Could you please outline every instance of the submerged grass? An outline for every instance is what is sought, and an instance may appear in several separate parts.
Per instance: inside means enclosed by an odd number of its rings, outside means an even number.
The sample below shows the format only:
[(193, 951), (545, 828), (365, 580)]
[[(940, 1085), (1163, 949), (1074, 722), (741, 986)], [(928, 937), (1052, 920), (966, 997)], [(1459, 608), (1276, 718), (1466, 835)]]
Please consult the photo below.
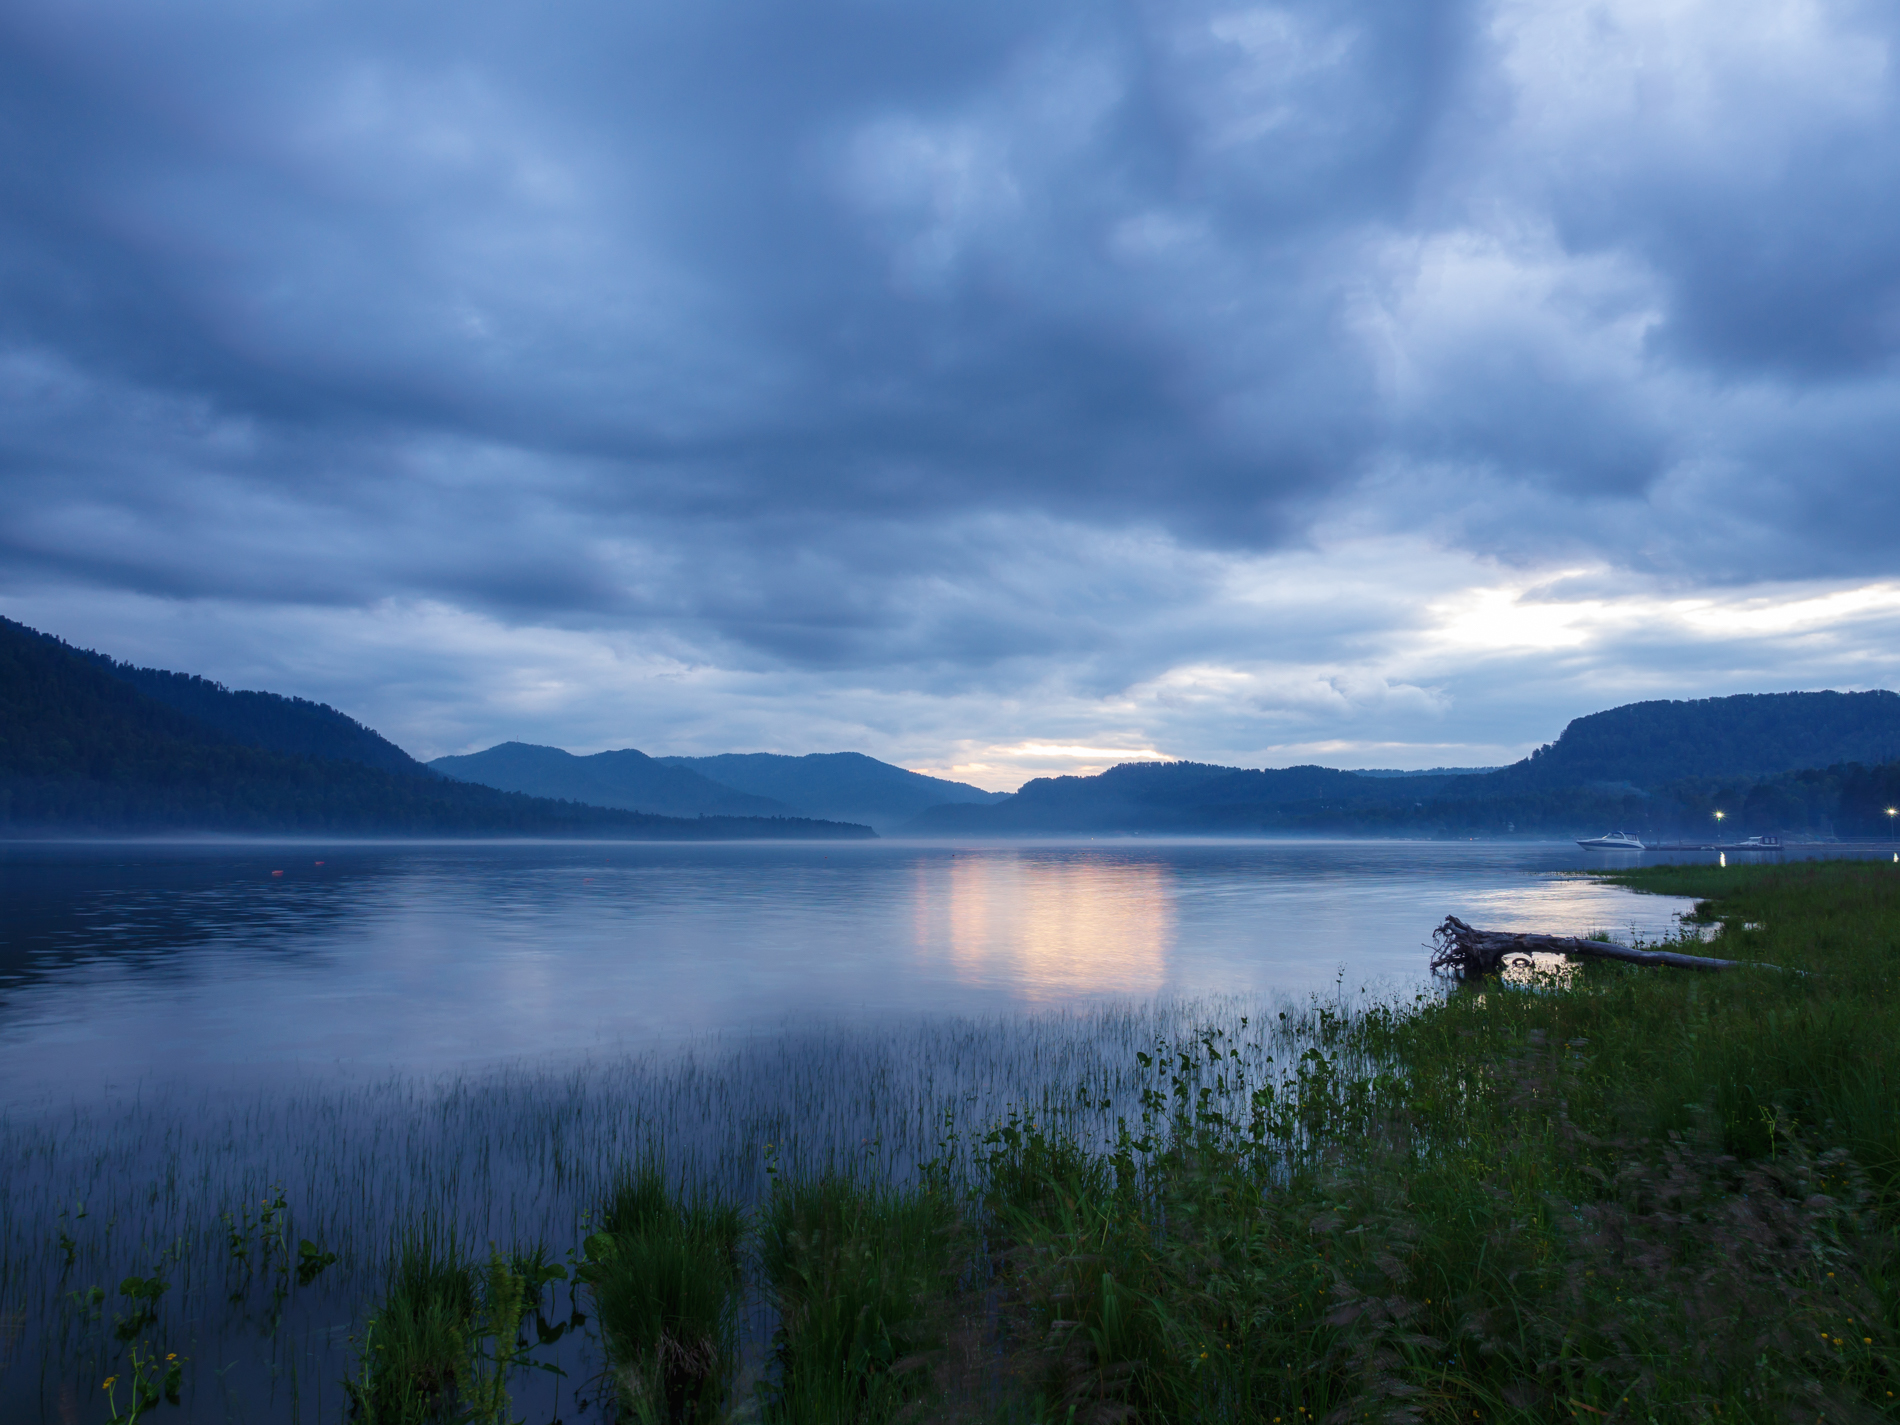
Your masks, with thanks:
[(403, 1232), (393, 1248), (388, 1287), (366, 1323), (358, 1375), (349, 1388), (353, 1412), (370, 1425), (417, 1425), (449, 1415), (469, 1378), (470, 1338), (476, 1327), (480, 1281), (474, 1267), (458, 1252), (453, 1238), (440, 1239), (429, 1225)]
[(796, 1425), (888, 1420), (930, 1388), (929, 1353), (944, 1346), (949, 1326), (943, 1307), (968, 1256), (955, 1203), (934, 1180), (900, 1186), (866, 1180), (847, 1168), (805, 1180), (777, 1181), (761, 1213), (759, 1249), (761, 1276), (779, 1320), (775, 1346), (776, 1379), (767, 1392), (766, 1419)]
[(586, 1239), (587, 1262), (579, 1269), (594, 1305), (620, 1405), (640, 1422), (703, 1422), (717, 1418), (726, 1404), (738, 1358), (741, 1275), (739, 1253), (745, 1218), (739, 1207), (700, 1188), (674, 1191), (658, 1158), (648, 1158), (615, 1181), (602, 1206), (600, 1230)]
[[(1089, 1083), (1099, 1095), (1124, 1092), (1133, 1047), (1193, 1021), (1230, 1015), (1230, 1001), (1101, 1006), (1023, 1019), (907, 1021), (881, 1029), (831, 1028), (715, 1042), (679, 1056), (605, 1059), (552, 1070), (527, 1065), (427, 1082), (411, 1079), (190, 1093), (148, 1087), (135, 1096), (0, 1117), (0, 1418), (92, 1425), (110, 1418), (102, 1380), (118, 1378), (122, 1407), (135, 1351), (183, 1360), (182, 1418), (336, 1421), (350, 1408), (366, 1321), (385, 1296), (400, 1240), (391, 1223), (424, 1224), (479, 1268), (488, 1245), (553, 1244), (552, 1263), (569, 1262), (617, 1175), (663, 1141), (669, 1173), (738, 1204), (758, 1201), (767, 1189), (765, 1144), (786, 1174), (812, 1175), (847, 1159), (865, 1174), (900, 1183), (936, 1151), (947, 1101), (976, 1117), (1044, 1098), (1049, 1084)], [(567, 1372), (515, 1371), (515, 1414), (534, 1420), (571, 1416), (577, 1392), (592, 1401), (604, 1349), (572, 1282), (541, 1280), (524, 1321), (534, 1361)], [(740, 1325), (745, 1340), (767, 1340), (774, 1326), (749, 1302)], [(124, 1296), (119, 1286), (132, 1278), (169, 1284), (159, 1299)]]
[[(1713, 955), (1790, 967), (1706, 975), (1591, 962), (1387, 1002), (1187, 1005), (931, 1033), (772, 1062), (744, 1081), (688, 1067), (624, 1097), (577, 1081), (567, 1094), (467, 1086), (435, 1099), (436, 1138), (423, 1117), (373, 1119), (356, 1210), (324, 1207), (249, 1187), (218, 1282), (279, 1282), (246, 1311), (376, 1297), (351, 1398), (369, 1421), (519, 1419), (524, 1352), (539, 1349), (607, 1417), (664, 1422), (1107, 1421), (1844, 1421), (1895, 1417), (1900, 1363), (1900, 865), (1837, 862), (1773, 868), (1668, 867), (1616, 876), (1632, 889), (1696, 899)], [(106, 1211), (42, 1208), (45, 1242), (7, 1241), (9, 1285), (50, 1270), (73, 1298), (58, 1327), (71, 1351), (170, 1350), (172, 1304), (207, 1289), (218, 1235), (113, 1237), (136, 1206), (120, 1195)], [(545, 1249), (477, 1259), (458, 1240), (580, 1242), (590, 1214), (568, 1315), (543, 1296), (562, 1274)], [(137, 1258), (139, 1294), (82, 1294), (111, 1252)], [(339, 1251), (337, 1272), (292, 1284), (290, 1243), (309, 1231), (307, 1264)], [(372, 1250), (366, 1228), (397, 1203), (422, 1227)], [(480, 1155), (461, 1145), (453, 1179), (425, 1149), (479, 1122)], [(201, 1215), (224, 1199), (174, 1178), (166, 1191)], [(495, 1197), (496, 1163), (520, 1155), (512, 1196)], [(374, 1192), (391, 1161), (419, 1175)]]

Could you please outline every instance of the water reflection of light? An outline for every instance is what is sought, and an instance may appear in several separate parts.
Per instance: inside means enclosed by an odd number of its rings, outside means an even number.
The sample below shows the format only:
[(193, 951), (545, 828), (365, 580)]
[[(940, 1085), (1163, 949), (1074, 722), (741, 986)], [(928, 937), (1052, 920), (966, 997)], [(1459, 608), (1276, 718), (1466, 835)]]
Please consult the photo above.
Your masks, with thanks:
[(1502, 967), (1501, 977), (1504, 982), (1530, 988), (1559, 988), (1572, 984), (1581, 969), (1581, 962), (1560, 954), (1531, 952), (1508, 958)]
[(1469, 893), (1461, 898), (1464, 908), (1455, 913), (1486, 929), (1588, 937), (1614, 933), (1617, 938), (1632, 934), (1651, 941), (1682, 933), (1677, 915), (1693, 903), (1678, 898), (1657, 896), (1632, 897), (1624, 889), (1581, 876), (1553, 876), (1500, 889)]
[(927, 958), (946, 958), (960, 981), (1007, 984), (1028, 1000), (1046, 1000), (1089, 992), (1145, 993), (1162, 987), (1175, 934), (1173, 887), (1167, 868), (1158, 864), (1003, 852), (966, 855), (919, 869), (915, 920), (919, 952)]

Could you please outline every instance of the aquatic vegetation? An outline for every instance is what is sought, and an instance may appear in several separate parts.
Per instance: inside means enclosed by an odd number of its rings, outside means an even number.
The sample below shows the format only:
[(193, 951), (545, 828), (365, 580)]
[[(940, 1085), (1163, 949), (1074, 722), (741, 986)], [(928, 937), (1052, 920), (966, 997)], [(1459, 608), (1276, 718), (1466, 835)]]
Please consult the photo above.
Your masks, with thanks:
[(538, 1250), (512, 1256), (491, 1250), (485, 1265), (464, 1259), (452, 1239), (440, 1240), (426, 1226), (403, 1233), (396, 1247), (386, 1293), (372, 1310), (358, 1344), (358, 1368), (347, 1384), (352, 1416), (368, 1425), (413, 1425), (452, 1420), (459, 1425), (511, 1425), (510, 1380), (530, 1349), (521, 1339), (525, 1317), (539, 1311), (543, 1286), (566, 1275), (563, 1267), (547, 1264)]
[(927, 1352), (942, 1345), (946, 1327), (940, 1307), (963, 1268), (968, 1251), (955, 1200), (938, 1183), (927, 1181), (899, 1186), (867, 1178), (846, 1166), (802, 1180), (778, 1177), (760, 1215), (760, 1272), (779, 1321), (775, 1344), (776, 1380), (768, 1392), (767, 1419), (793, 1425), (889, 1420), (929, 1386)]
[[(191, 1107), (214, 1126), (192, 1129), (178, 1104), (1, 1124), (0, 1307), (26, 1322), (20, 1353), (89, 1386), (94, 1425), (139, 1381), (146, 1411), (159, 1359), (237, 1361), (216, 1388), (242, 1392), (245, 1332), (294, 1385), (297, 1416), (391, 1422), (568, 1418), (586, 1409), (640, 1421), (1550, 1420), (1572, 1417), (1751, 1420), (1892, 1417), (1900, 1374), (1900, 867), (1839, 864), (1766, 869), (1662, 868), (1626, 880), (1703, 899), (1715, 953), (1809, 970), (1693, 976), (1596, 963), (1425, 991), (1401, 1002), (1347, 997), (1299, 1006), (1221, 1001), (746, 1041), (723, 1053), (251, 1098)], [(168, 1379), (189, 1410), (216, 1379), (197, 1367)]]
[(469, 1355), (456, 1402), (467, 1425), (512, 1425), (510, 1379), (525, 1353), (520, 1334), (524, 1316), (539, 1297), (539, 1284), (521, 1273), (518, 1259), (492, 1251), (481, 1279), (479, 1310), (468, 1331)]
[[(399, 1244), (392, 1223), (426, 1224), (436, 1239), (530, 1254), (541, 1243), (544, 1266), (577, 1251), (616, 1178), (663, 1141), (670, 1181), (692, 1181), (727, 1203), (755, 1205), (769, 1194), (765, 1144), (784, 1174), (808, 1178), (847, 1160), (869, 1178), (902, 1185), (938, 1152), (947, 1106), (974, 1120), (1041, 1103), (1058, 1085), (1086, 1084), (1097, 1101), (1132, 1092), (1133, 1053), (1157, 1035), (1259, 1009), (1250, 1000), (1121, 1004), (985, 1021), (899, 1021), (877, 1029), (832, 1027), (706, 1044), (688, 1053), (603, 1059), (555, 1068), (509, 1066), (427, 1082), (405, 1077), (185, 1093), (147, 1086), (134, 1098), (0, 1116), (0, 1320), (20, 1323), (10, 1356), (0, 1360), (0, 1393), (13, 1390), (27, 1366), (48, 1385), (38, 1418), (59, 1421), (59, 1390), (71, 1389), (85, 1425), (104, 1419), (101, 1379), (130, 1369), (111, 1317), (129, 1305), (106, 1292), (130, 1273), (167, 1279), (152, 1338), (206, 1366), (185, 1372), (185, 1413), (243, 1408), (247, 1418), (339, 1418), (350, 1406), (369, 1317), (386, 1295)], [(548, 1277), (523, 1318), (534, 1360), (567, 1375), (517, 1368), (511, 1385), (517, 1417), (553, 1416), (602, 1369), (603, 1343), (572, 1282)], [(754, 1279), (740, 1298), (741, 1354), (756, 1377), (775, 1327)]]
[(738, 1205), (699, 1188), (677, 1192), (670, 1187), (662, 1164), (651, 1156), (613, 1182), (601, 1208), (600, 1229), (586, 1239), (587, 1260), (578, 1271), (594, 1307), (621, 1402), (641, 1422), (701, 1422), (714, 1419), (725, 1404), (737, 1364), (739, 1299), (742, 1285), (739, 1253), (745, 1218)]
[(316, 1244), (306, 1238), (300, 1240), (296, 1268), (298, 1286), (308, 1286), (324, 1270), (338, 1261), (338, 1254), (324, 1251)]
[[(109, 1425), (133, 1425), (162, 1401), (175, 1405), (179, 1404), (183, 1365), (175, 1353), (166, 1353), (161, 1360), (158, 1353), (140, 1343), (133, 1346), (129, 1355), (130, 1377), (123, 1382), (116, 1376), (107, 1378), (101, 1385), (105, 1393)], [(127, 1409), (122, 1415), (118, 1408), (118, 1392), (122, 1383), (128, 1395)]]
[(1885, 1090), (1900, 1054), (1900, 871), (1863, 865), (1727, 874), (1708, 868), (1639, 874), (1675, 894), (1700, 888), (1744, 943), (1822, 974), (1738, 973), (1725, 983), (1596, 963), (1540, 982), (1502, 982), (1341, 1018), (1318, 1006), (1304, 1018), (1297, 1058), (1279, 1076), (1239, 1093), (1259, 1057), (1216, 1034), (1155, 1045), (1141, 1119), (1091, 1152), (1061, 1119), (1005, 1121), (977, 1140), (977, 1176), (1010, 1298), (999, 1311), (1024, 1370), (1014, 1390), (1045, 1418), (1537, 1420), (1578, 1417), (1770, 1420), (1891, 1414), (1900, 1360), (1900, 1293), (1893, 1209), (1900, 1099)]
[(359, 1370), (350, 1388), (353, 1406), (370, 1425), (415, 1425), (446, 1417), (466, 1379), (477, 1308), (477, 1273), (459, 1254), (453, 1238), (440, 1239), (426, 1226), (403, 1233), (395, 1249), (387, 1290), (371, 1313), (363, 1338)]

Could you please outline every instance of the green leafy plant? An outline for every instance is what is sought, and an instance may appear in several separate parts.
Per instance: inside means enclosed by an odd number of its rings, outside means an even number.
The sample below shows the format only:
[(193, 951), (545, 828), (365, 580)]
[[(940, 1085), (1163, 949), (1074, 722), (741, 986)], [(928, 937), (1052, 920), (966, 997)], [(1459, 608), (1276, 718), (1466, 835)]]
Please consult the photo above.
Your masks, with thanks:
[(307, 1286), (324, 1270), (338, 1261), (338, 1255), (334, 1252), (326, 1252), (308, 1239), (300, 1239), (296, 1269), (296, 1278), (299, 1286)]
[(115, 1316), (115, 1334), (121, 1342), (131, 1342), (157, 1320), (157, 1304), (169, 1287), (168, 1282), (155, 1274), (149, 1278), (127, 1277), (120, 1283), (119, 1293), (134, 1305), (130, 1315)]
[[(501, 1254), (492, 1252), (481, 1280), (479, 1310), (470, 1335), (470, 1356), (459, 1395), (462, 1419), (470, 1425), (508, 1425), (509, 1404), (508, 1377), (521, 1356), (520, 1328), (532, 1291), (538, 1296), (541, 1283), (532, 1284)], [(480, 1345), (485, 1338), (491, 1346), (485, 1354)]]
[(156, 1350), (145, 1350), (140, 1342), (130, 1350), (131, 1377), (125, 1384), (130, 1395), (124, 1414), (119, 1411), (117, 1396), (120, 1381), (118, 1376), (108, 1376), (101, 1385), (107, 1395), (108, 1425), (135, 1425), (145, 1413), (163, 1401), (175, 1406), (181, 1404), (182, 1369), (184, 1364), (174, 1352), (160, 1358)]

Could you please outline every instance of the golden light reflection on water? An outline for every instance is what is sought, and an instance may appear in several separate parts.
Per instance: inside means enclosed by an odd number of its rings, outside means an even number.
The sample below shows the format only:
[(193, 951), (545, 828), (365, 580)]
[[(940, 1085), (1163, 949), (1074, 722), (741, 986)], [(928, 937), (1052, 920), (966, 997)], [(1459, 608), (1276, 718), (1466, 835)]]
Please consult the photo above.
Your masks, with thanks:
[(966, 854), (919, 866), (915, 919), (918, 952), (925, 960), (947, 960), (959, 981), (1008, 985), (1031, 1001), (1053, 1000), (1081, 993), (1151, 993), (1163, 986), (1176, 933), (1174, 890), (1169, 868), (1151, 863), (1003, 851)]

